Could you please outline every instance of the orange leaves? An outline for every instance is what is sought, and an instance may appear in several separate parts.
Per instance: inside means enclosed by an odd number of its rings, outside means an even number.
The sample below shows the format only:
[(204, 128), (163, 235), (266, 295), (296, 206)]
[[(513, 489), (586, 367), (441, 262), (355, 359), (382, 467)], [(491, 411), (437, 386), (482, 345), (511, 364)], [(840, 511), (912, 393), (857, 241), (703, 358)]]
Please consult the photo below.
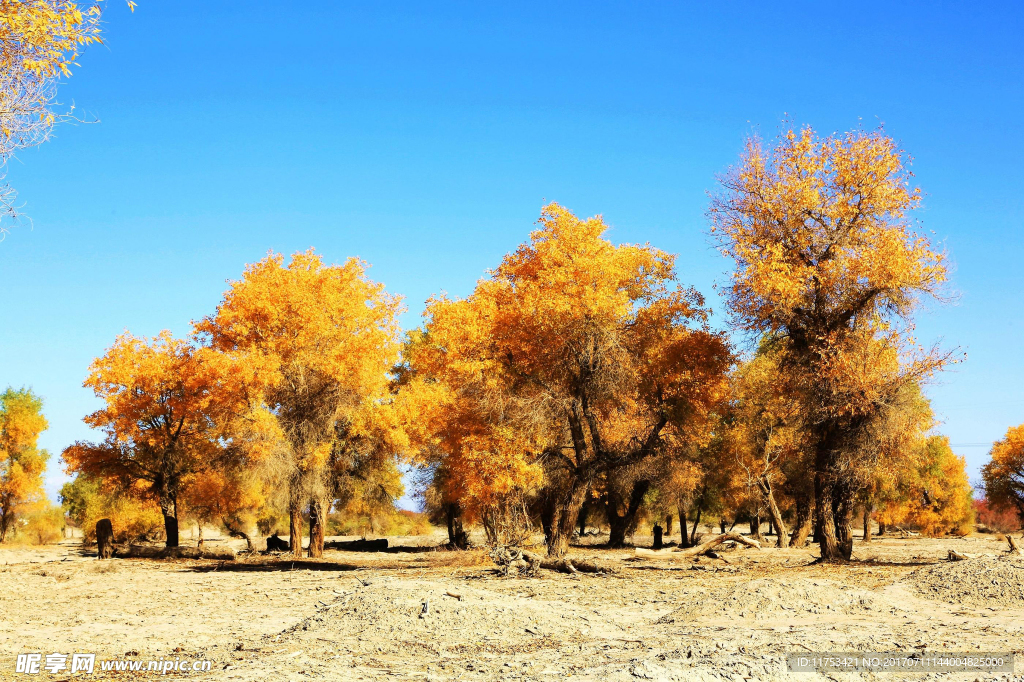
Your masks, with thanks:
[(251, 375), (232, 358), (174, 338), (166, 331), (151, 339), (122, 334), (104, 355), (93, 362), (85, 383), (104, 403), (104, 407), (85, 418), (86, 423), (104, 433), (105, 441), (99, 444), (77, 443), (65, 450), (63, 456), (69, 472), (84, 473), (108, 481), (118, 481), (119, 489), (159, 497), (170, 507), (188, 477), (212, 469), (230, 435), (226, 427), (237, 414), (245, 409), (243, 383)]
[(1024, 425), (1009, 428), (1003, 439), (994, 443), (990, 455), (990, 461), (983, 466), (982, 473), (986, 498), (995, 508), (1006, 509), (1014, 509), (1024, 517)]
[(724, 374), (732, 358), (722, 337), (705, 329), (707, 312), (698, 293), (675, 282), (674, 257), (649, 246), (615, 245), (603, 237), (607, 227), (599, 216), (582, 221), (557, 203), (544, 207), (538, 228), (463, 300), (433, 299), (427, 304), (425, 333), (413, 337), (407, 352), (416, 391), (434, 393), (431, 418), (432, 431), (423, 450), (444, 464), (447, 485), (469, 503), (492, 504), (513, 490), (527, 490), (544, 482), (543, 471), (566, 461), (583, 480), (631, 461), (652, 456), (665, 428), (678, 433), (700, 422), (728, 393)]

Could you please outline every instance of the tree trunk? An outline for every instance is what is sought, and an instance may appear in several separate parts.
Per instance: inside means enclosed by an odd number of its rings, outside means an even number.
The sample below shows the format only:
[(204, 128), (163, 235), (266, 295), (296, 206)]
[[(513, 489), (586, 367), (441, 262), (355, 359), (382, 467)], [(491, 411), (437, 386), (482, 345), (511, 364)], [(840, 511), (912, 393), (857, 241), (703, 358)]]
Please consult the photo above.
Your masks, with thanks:
[(796, 528), (790, 543), (790, 547), (797, 547), (802, 548), (807, 546), (809, 537), (813, 526), (814, 520), (811, 506), (809, 500), (805, 500), (802, 510), (798, 503), (797, 510)]
[(198, 530), (198, 537), (196, 547), (202, 550), (204, 542), (203, 530), (203, 526), (201, 522), (197, 522)]
[(696, 518), (695, 518), (689, 542), (689, 546), (695, 545), (697, 541), (697, 536), (698, 530), (702, 515), (702, 507), (698, 506)]
[(578, 517), (578, 534), (580, 538), (584, 537), (586, 531), (586, 527), (588, 512), (588, 504), (584, 503), (581, 508)]
[(293, 503), (289, 509), (290, 522), (289, 529), (289, 537), (290, 549), (294, 558), (301, 558), (302, 554), (302, 531), (303, 523), (302, 519), (301, 508), (298, 503)]
[(760, 543), (765, 544), (765, 540), (761, 530), (762, 520), (760, 510), (758, 510), (751, 519), (751, 535)]
[(873, 506), (870, 502), (866, 502), (863, 509), (863, 540), (866, 544), (871, 542), (871, 515)]
[(0, 512), (0, 543), (5, 542), (13, 520), (13, 513), (9, 508), (11, 505), (13, 495), (5, 495), (1, 505), (2, 509)]
[(846, 485), (836, 485), (834, 494), (836, 534), (840, 544), (840, 551), (844, 559), (849, 560), (852, 556), (853, 541), (852, 528), (853, 504), (853, 494)]
[(886, 532), (886, 524), (881, 522), (879, 522), (878, 536), (883, 536)]
[(671, 536), (672, 532), (673, 524), (673, 514), (667, 513), (665, 521), (665, 532), (664, 530), (666, 536)]
[(681, 539), (680, 546), (685, 547), (692, 546), (689, 540), (687, 514), (686, 510), (682, 505), (678, 505), (677, 510), (679, 520)]
[(169, 496), (162, 494), (159, 503), (160, 508), (163, 516), (165, 532), (165, 547), (170, 548), (179, 546), (179, 541), (178, 522), (176, 516), (175, 506)]
[(316, 497), (310, 500), (310, 536), (308, 550), (308, 557), (313, 558), (322, 558), (324, 549), (324, 544), (327, 504), (325, 500), (321, 497)]
[(112, 557), (114, 552), (113, 536), (112, 525), (110, 519), (100, 519), (97, 523), (96, 530), (98, 553), (98, 559), (108, 559)]
[(446, 517), (449, 541), (452, 546), (463, 550), (468, 548), (468, 537), (463, 527), (462, 512), (459, 502), (452, 502), (445, 505)]
[(798, 495), (795, 500), (796, 506), (796, 511), (795, 530), (790, 543), (791, 547), (805, 547), (812, 528), (813, 518), (811, 503), (809, 496), (805, 495)]
[(815, 522), (815, 534), (821, 553), (821, 561), (836, 562), (843, 559), (839, 540), (836, 534), (835, 504), (833, 496), (834, 488), (831, 482), (825, 480), (825, 474), (820, 472), (815, 474)]
[(579, 476), (573, 476), (566, 489), (557, 494), (554, 506), (554, 512), (551, 527), (551, 534), (547, 546), (548, 556), (556, 558), (564, 557), (568, 553), (569, 543), (581, 509), (585, 501), (589, 487), (589, 481), (584, 480)]
[(789, 545), (789, 532), (776, 501), (774, 497), (774, 492), (770, 481), (763, 481), (761, 486), (767, 500), (772, 521), (777, 533), (777, 547), (786, 549)]
[(720, 530), (720, 534), (725, 534), (727, 531), (726, 527), (727, 523), (725, 517), (721, 516), (719, 520)]
[(650, 482), (642, 480), (633, 484), (628, 502), (622, 499), (618, 493), (611, 491), (607, 494), (606, 510), (610, 528), (609, 546), (613, 548), (620, 548), (625, 546), (627, 537), (632, 535), (636, 525), (637, 515), (644, 498), (650, 487)]
[(556, 510), (556, 496), (553, 492), (549, 492), (544, 496), (541, 508), (540, 519), (546, 545), (550, 546), (552, 542), (553, 530), (555, 524)]

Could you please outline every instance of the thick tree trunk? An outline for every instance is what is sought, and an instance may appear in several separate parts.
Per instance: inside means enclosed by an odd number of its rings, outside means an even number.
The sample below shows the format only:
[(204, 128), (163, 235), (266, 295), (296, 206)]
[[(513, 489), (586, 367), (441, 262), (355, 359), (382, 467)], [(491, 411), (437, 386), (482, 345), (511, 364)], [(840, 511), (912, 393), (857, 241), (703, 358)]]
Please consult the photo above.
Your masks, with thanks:
[(725, 517), (721, 516), (719, 520), (720, 530), (720, 534), (725, 534), (727, 531), (726, 527), (727, 523)]
[(886, 524), (879, 522), (878, 536), (883, 536), (886, 532)]
[(837, 485), (834, 494), (836, 534), (840, 544), (840, 551), (844, 559), (848, 560), (852, 557), (853, 541), (852, 525), (853, 509), (853, 495), (846, 485)]
[(753, 516), (750, 521), (751, 527), (751, 534), (760, 544), (765, 544), (765, 540), (761, 530), (762, 524), (762, 519), (759, 509)]
[(812, 528), (813, 518), (811, 501), (808, 495), (798, 495), (795, 500), (796, 511), (795, 528), (790, 544), (793, 547), (805, 547)]
[(110, 519), (100, 519), (97, 523), (96, 530), (98, 553), (98, 559), (108, 559), (112, 557), (114, 552), (114, 545), (112, 525)]
[(565, 490), (559, 493), (555, 501), (550, 538), (547, 545), (548, 556), (558, 558), (564, 557), (568, 551), (570, 540), (578, 518), (580, 510), (585, 502), (589, 486), (589, 481), (582, 480), (579, 476), (574, 476)]
[(313, 558), (319, 558), (323, 557), (326, 518), (327, 512), (327, 502), (322, 498), (314, 498), (310, 500), (310, 536), (308, 550), (308, 557)]
[(2, 500), (2, 512), (0, 512), (0, 543), (5, 542), (9, 531), (13, 521), (13, 513), (8, 509), (11, 505), (11, 500), (12, 496), (4, 496), (5, 499)]
[(462, 512), (460, 504), (456, 502), (452, 502), (445, 505), (449, 544), (459, 549), (468, 549), (468, 536), (463, 527)]
[(165, 540), (165, 547), (170, 548), (179, 547), (179, 533), (177, 516), (176, 493), (172, 484), (171, 477), (167, 475), (160, 475), (155, 482), (155, 486), (158, 493), (158, 505), (164, 518)]
[(816, 475), (815, 486), (815, 515), (816, 519), (815, 528), (815, 535), (820, 548), (822, 561), (835, 562), (843, 559), (839, 538), (837, 537), (836, 530), (834, 487), (830, 482), (825, 480), (825, 475), (819, 471)]
[(802, 510), (798, 503), (797, 512), (796, 527), (790, 543), (790, 547), (797, 547), (802, 548), (807, 546), (809, 537), (814, 523), (813, 511), (809, 500), (806, 499)]
[(303, 524), (300, 504), (294, 503), (289, 507), (289, 515), (290, 519), (289, 526), (289, 537), (290, 549), (293, 556), (300, 559), (302, 555), (302, 546)]
[(606, 508), (610, 529), (609, 546), (615, 548), (625, 547), (627, 537), (631, 536), (635, 529), (639, 510), (645, 496), (650, 488), (650, 482), (642, 480), (633, 484), (628, 501), (624, 500), (615, 492), (609, 491), (606, 500)]
[(774, 492), (772, 487), (770, 481), (764, 481), (761, 485), (768, 504), (772, 522), (776, 530), (778, 542), (777, 546), (781, 548), (788, 548), (790, 540), (789, 537), (789, 532), (776, 501), (774, 497)]
[(863, 509), (863, 541), (866, 543), (870, 543), (872, 538), (871, 531), (871, 514), (874, 506), (869, 502), (866, 502)]
[(667, 513), (665, 521), (665, 535), (670, 537), (672, 533), (673, 523), (673, 514)]
[(178, 523), (173, 503), (169, 499), (161, 498), (160, 502), (160, 506), (164, 521), (165, 535), (165, 545), (167, 548), (178, 547), (179, 543)]
[(546, 544), (551, 546), (553, 529), (555, 524), (556, 510), (556, 495), (551, 492), (545, 495), (541, 506), (540, 517), (541, 524)]

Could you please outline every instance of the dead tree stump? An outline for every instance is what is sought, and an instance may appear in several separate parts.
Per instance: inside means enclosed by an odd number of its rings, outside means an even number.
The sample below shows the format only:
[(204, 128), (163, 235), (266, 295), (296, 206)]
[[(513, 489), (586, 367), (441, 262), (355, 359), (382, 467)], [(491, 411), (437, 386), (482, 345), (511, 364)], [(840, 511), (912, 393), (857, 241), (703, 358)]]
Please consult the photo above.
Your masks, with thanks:
[(97, 523), (96, 530), (98, 553), (98, 559), (108, 559), (113, 557), (114, 551), (114, 545), (112, 525), (110, 519), (100, 519)]
[(663, 545), (663, 531), (662, 527), (658, 523), (653, 528), (653, 549), (658, 550), (662, 549)]

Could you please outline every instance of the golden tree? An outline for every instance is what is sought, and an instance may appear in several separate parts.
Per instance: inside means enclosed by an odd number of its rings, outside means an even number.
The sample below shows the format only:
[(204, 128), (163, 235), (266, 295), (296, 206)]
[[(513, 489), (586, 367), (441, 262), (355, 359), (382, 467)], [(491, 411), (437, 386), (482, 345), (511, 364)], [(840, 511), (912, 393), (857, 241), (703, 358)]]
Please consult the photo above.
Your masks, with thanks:
[(163, 514), (167, 547), (178, 547), (178, 505), (186, 482), (214, 468), (222, 455), (224, 427), (233, 415), (231, 404), (245, 397), (245, 382), (254, 383), (253, 375), (229, 356), (176, 339), (166, 331), (151, 339), (124, 334), (102, 356), (94, 361), (84, 385), (105, 402), (104, 407), (85, 418), (85, 422), (106, 435), (102, 443), (77, 442), (62, 453), (69, 473), (81, 473), (118, 484), (123, 491), (135, 491), (156, 500)]
[(308, 504), (311, 520), (310, 556), (322, 555), (324, 525), (334, 494), (330, 465), (337, 425), (343, 421), (354, 421), (388, 396), (389, 372), (398, 359), (400, 299), (385, 292), (384, 287), (365, 277), (366, 264), (353, 258), (342, 265), (327, 265), (312, 250), (294, 254), (286, 266), (282, 255), (272, 254), (246, 268), (242, 279), (232, 283), (214, 314), (198, 322), (195, 329), (218, 351), (243, 353), (255, 365), (267, 369), (261, 373), (263, 387), (260, 401), (275, 418), (287, 445), (288, 482), (291, 544), (294, 554), (301, 555), (302, 512)]
[(28, 389), (17, 389), (7, 388), (0, 396), (0, 542), (4, 542), (14, 527), (15, 522), (28, 506), (44, 499), (43, 480), (49, 453), (38, 448), (38, 437), (49, 426), (42, 412), (42, 400)]
[(425, 347), (412, 364), (449, 395), (450, 418), (441, 421), (457, 433), (441, 451), (464, 462), (448, 469), (470, 490), (519, 491), (545, 474), (552, 500), (548, 552), (554, 556), (564, 556), (581, 507), (598, 475), (612, 476), (658, 454), (668, 430), (693, 430), (726, 395), (725, 371), (732, 357), (723, 338), (707, 329), (704, 302), (695, 290), (677, 285), (673, 257), (649, 246), (615, 245), (603, 237), (607, 227), (599, 216), (583, 221), (555, 203), (544, 208), (538, 229), (464, 300), (435, 299), (428, 302)]
[(882, 131), (859, 131), (821, 138), (808, 128), (784, 134), (773, 149), (765, 149), (757, 139), (748, 141), (741, 163), (721, 180), (723, 191), (713, 199), (708, 214), (721, 252), (735, 261), (735, 270), (725, 291), (736, 325), (743, 331), (784, 338), (791, 361), (787, 369), (799, 378), (814, 457), (815, 506), (823, 560), (835, 560), (849, 555), (850, 543), (839, 544), (853, 491), (843, 482), (842, 451), (845, 441), (901, 385), (926, 377), (950, 359), (937, 351), (909, 353), (911, 315), (921, 295), (938, 295), (947, 273), (945, 257), (913, 230), (908, 214), (920, 201), (920, 190), (912, 188), (904, 154)]
[(1009, 428), (1003, 439), (994, 443), (990, 455), (990, 461), (983, 466), (982, 473), (986, 499), (990, 504), (999, 509), (1013, 509), (1024, 519), (1024, 425)]

